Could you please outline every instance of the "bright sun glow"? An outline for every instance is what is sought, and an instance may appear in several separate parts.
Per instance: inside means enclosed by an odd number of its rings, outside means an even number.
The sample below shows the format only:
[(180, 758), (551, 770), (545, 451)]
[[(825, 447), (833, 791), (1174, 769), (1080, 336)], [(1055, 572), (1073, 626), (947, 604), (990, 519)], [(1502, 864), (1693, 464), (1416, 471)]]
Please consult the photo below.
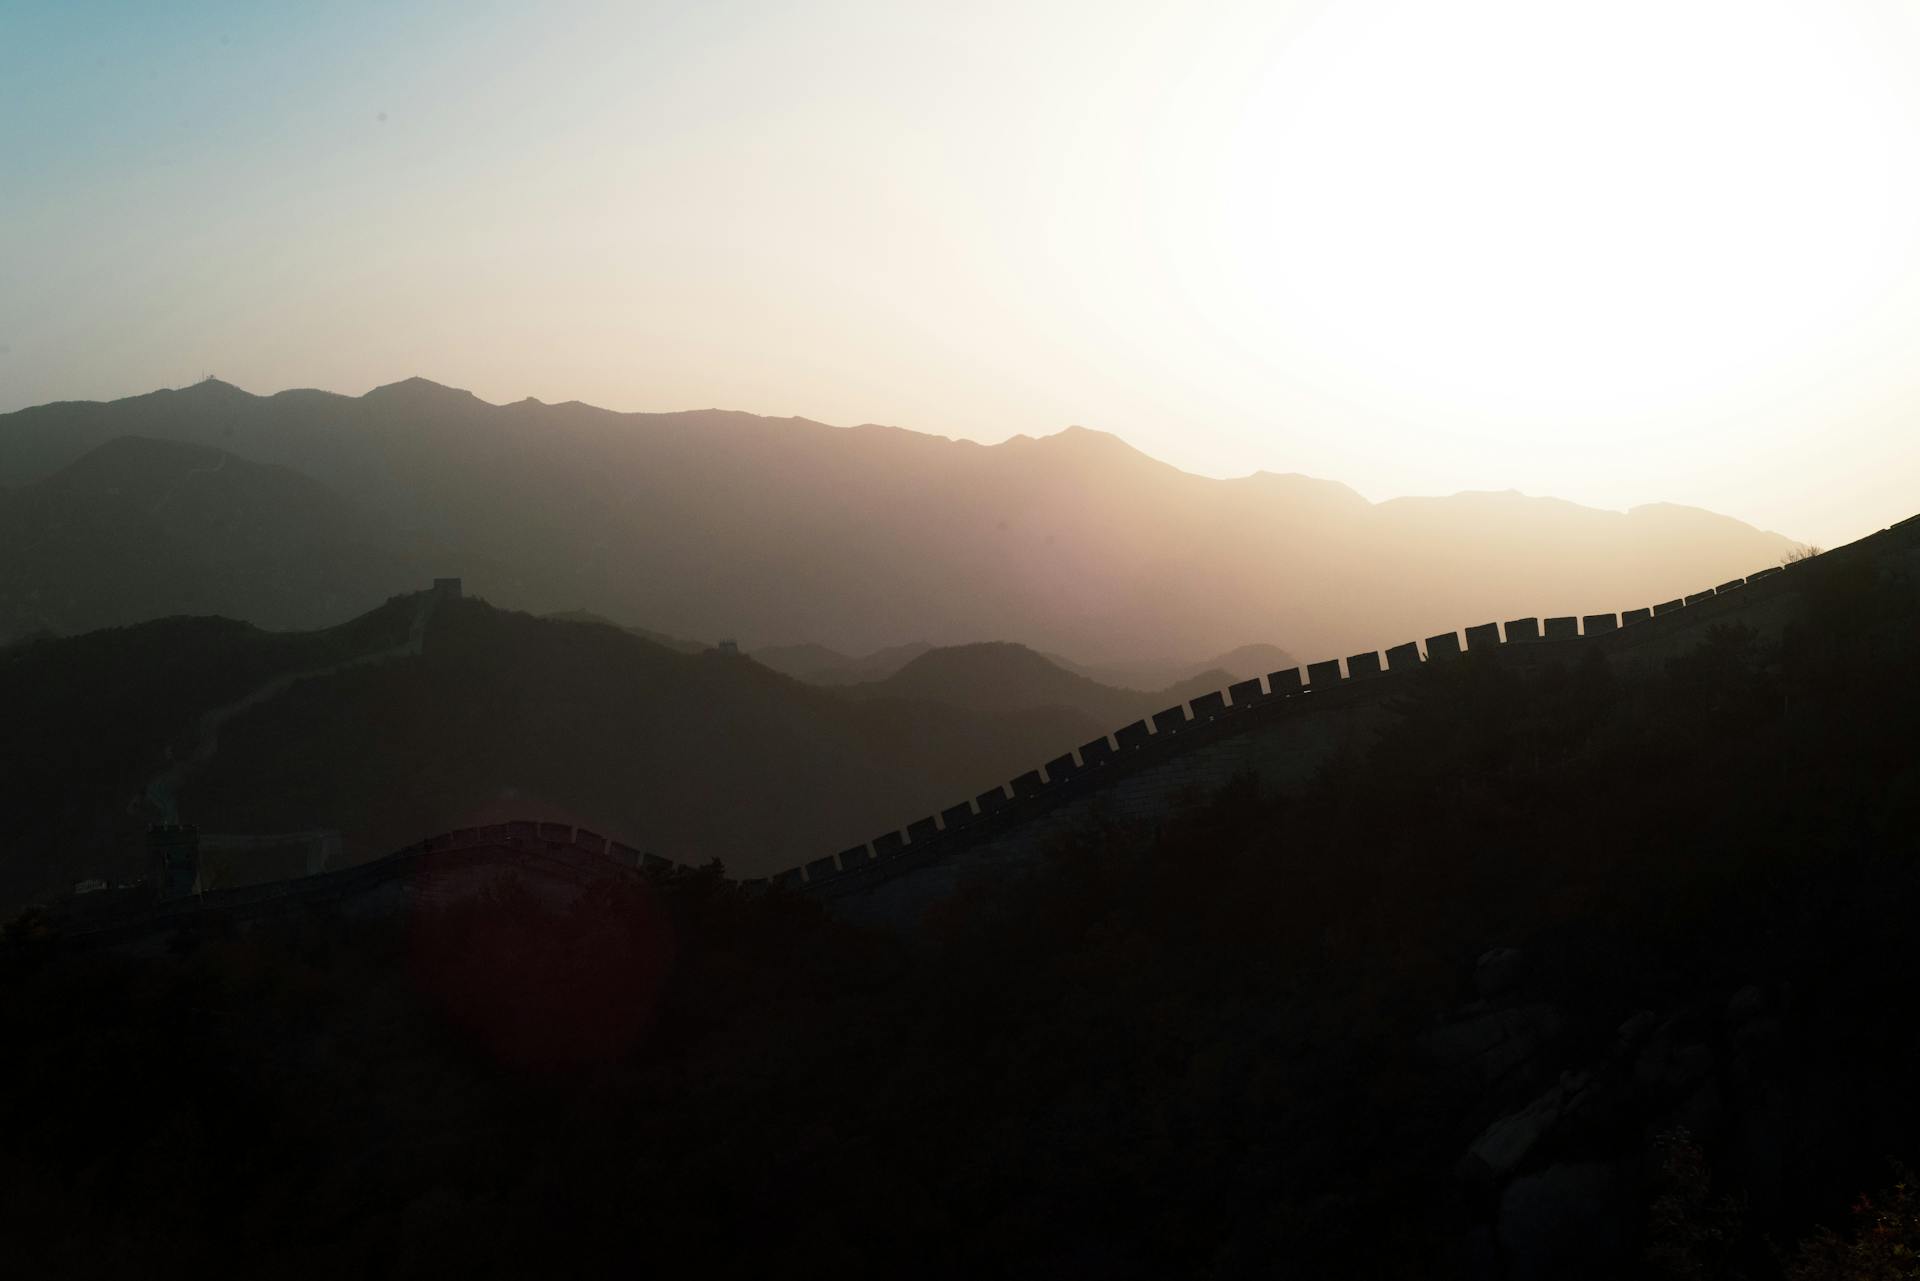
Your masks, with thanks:
[(1213, 208), (1241, 270), (1215, 260), (1213, 281), (1251, 335), (1281, 335), (1349, 376), (1396, 384), (1439, 403), (1469, 397), (1478, 409), (1515, 422), (1569, 414), (1607, 424), (1656, 412), (1710, 407), (1722, 389), (1827, 354), (1850, 320), (1866, 312), (1906, 248), (1913, 220), (1911, 167), (1898, 168), (1860, 31), (1811, 7), (1688, 3), (1577, 5), (1518, 0), (1463, 17), (1461, 6), (1402, 5), (1390, 21), (1345, 17), (1297, 44), (1271, 67), (1233, 137), (1225, 186)]
[(1210, 339), (1323, 392), (1429, 428), (1434, 449), (1471, 455), (1558, 450), (1579, 466), (1607, 468), (1592, 429), (1635, 468), (1647, 463), (1631, 445), (1692, 427), (1688, 448), (1715, 451), (1732, 443), (1702, 426), (1750, 415), (1875, 354), (1877, 312), (1911, 269), (1920, 217), (1907, 125), (1912, 105), (1879, 60), (1858, 14), (1816, 5), (1729, 3), (1509, 3), (1334, 6), (1228, 92), (1195, 95), (1209, 112), (1238, 111), (1217, 145), (1170, 158), (1158, 229)]
[(684, 7), (581, 0), (483, 8), (452, 24), (434, 6), (399, 0), (269, 17), (240, 5), (152, 16), (101, 31), (62, 5), (0, 22), (0, 218), (23, 253), (0, 257), (0, 408), (176, 385), (210, 369), (256, 390), (311, 384), (350, 392), (419, 373), (502, 402), (530, 395), (636, 409), (721, 406), (842, 423), (877, 421), (988, 441), (1083, 423), (1195, 472), (1300, 471), (1345, 481), (1373, 498), (1509, 486), (1611, 508), (1662, 499), (1715, 508), (1815, 542), (1840, 542), (1920, 508), (1920, 164), (1920, 7), (1907, 0), (1219, 0), (987, 0), (960, 8), (859, 0)]

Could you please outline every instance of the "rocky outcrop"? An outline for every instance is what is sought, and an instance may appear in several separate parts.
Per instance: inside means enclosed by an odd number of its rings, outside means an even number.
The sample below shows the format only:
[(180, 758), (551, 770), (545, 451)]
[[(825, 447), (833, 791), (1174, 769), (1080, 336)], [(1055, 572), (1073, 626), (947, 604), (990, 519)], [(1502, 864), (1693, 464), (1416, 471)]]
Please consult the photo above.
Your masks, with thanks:
[[(1789, 1198), (1801, 1167), (1835, 1136), (1860, 1134), (1862, 1111), (1899, 1104), (1905, 1082), (1878, 1081), (1870, 1101), (1849, 1097), (1845, 1052), (1808, 1034), (1818, 1010), (1790, 1017), (1779, 992), (1751, 983), (1663, 1011), (1628, 1012), (1609, 1038), (1577, 1026), (1533, 980), (1519, 951), (1498, 947), (1485, 952), (1470, 973), (1472, 997), (1426, 1038), (1424, 1049), (1444, 1066), (1471, 1074), (1486, 1113), (1463, 1144), (1454, 1176), (1467, 1223), (1457, 1249), (1462, 1274), (1485, 1281), (1543, 1281), (1547, 1278), (1642, 1275), (1649, 1245), (1647, 1211), (1676, 1146), (1714, 1152), (1714, 1167), (1737, 1196), (1750, 1226)], [(1587, 1061), (1563, 1062), (1580, 1043), (1608, 1047)]]

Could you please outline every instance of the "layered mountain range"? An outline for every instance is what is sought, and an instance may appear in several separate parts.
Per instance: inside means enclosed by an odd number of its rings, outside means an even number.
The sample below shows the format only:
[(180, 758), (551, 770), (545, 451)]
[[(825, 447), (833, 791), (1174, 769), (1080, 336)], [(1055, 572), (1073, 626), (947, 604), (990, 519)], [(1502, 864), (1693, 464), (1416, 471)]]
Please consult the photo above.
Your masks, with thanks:
[(397, 598), (344, 625), (313, 632), (270, 632), (222, 618), (174, 618), (0, 648), (0, 807), (15, 817), (0, 835), (0, 911), (95, 876), (112, 882), (143, 876), (143, 830), (152, 820), (179, 818), (211, 834), (250, 837), (319, 830), (339, 833), (345, 862), (386, 854), (426, 832), (532, 815), (573, 820), (689, 864), (719, 858), (737, 875), (767, 875), (807, 852), (845, 847), (999, 783), (1072, 746), (1225, 681), (1226, 672), (1153, 693), (1105, 687), (1011, 643), (928, 650), (884, 680), (829, 690), (789, 678), (744, 657), (674, 648), (601, 621), (534, 617), (472, 600)]
[(0, 415), (0, 512), (14, 548), (0, 574), (0, 635), (75, 631), (173, 613), (222, 612), (275, 628), (331, 625), (421, 579), (425, 561), (496, 603), (542, 613), (582, 609), (675, 636), (739, 639), (744, 645), (812, 643), (851, 655), (897, 646), (1013, 639), (1108, 672), (1146, 664), (1157, 674), (1258, 641), (1307, 658), (1371, 647), (1490, 618), (1626, 608), (1778, 562), (1790, 540), (1699, 509), (1657, 504), (1618, 514), (1510, 492), (1370, 502), (1337, 482), (1265, 473), (1225, 481), (1185, 474), (1105, 434), (1080, 428), (988, 446), (873, 425), (848, 428), (722, 411), (625, 415), (574, 402), (494, 404), (418, 378), (352, 397), (305, 389), (259, 397), (217, 381), (105, 403), (65, 402)]

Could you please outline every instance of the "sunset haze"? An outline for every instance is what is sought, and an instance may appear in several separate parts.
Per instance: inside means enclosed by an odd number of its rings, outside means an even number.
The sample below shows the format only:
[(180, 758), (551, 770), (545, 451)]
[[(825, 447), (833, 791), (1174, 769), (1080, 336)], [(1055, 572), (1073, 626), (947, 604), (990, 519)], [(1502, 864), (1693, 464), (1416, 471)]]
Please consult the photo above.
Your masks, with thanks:
[(527, 396), (642, 411), (715, 406), (843, 424), (882, 422), (986, 443), (1083, 423), (1200, 475), (1297, 472), (1341, 481), (1371, 499), (1510, 488), (1616, 510), (1655, 500), (1697, 505), (1828, 546), (1907, 514), (1920, 470), (1910, 419), (1920, 400), (1920, 191), (1910, 159), (1920, 141), (1920, 15), (1898, 3), (1551, 6), (1478, 0), (1462, 4), (986, 4), (960, 10), (875, 3), (472, 6), (8, 5), (0, 21), (0, 409), (179, 386), (209, 372), (254, 390), (308, 385), (353, 394), (418, 373), (503, 403)]

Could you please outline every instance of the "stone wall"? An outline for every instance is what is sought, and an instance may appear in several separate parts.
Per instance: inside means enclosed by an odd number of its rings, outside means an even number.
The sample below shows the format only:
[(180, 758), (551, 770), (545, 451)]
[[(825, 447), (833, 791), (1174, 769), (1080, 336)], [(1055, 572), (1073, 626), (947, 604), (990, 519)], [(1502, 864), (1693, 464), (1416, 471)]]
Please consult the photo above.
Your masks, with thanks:
[(1592, 649), (1621, 666), (1658, 665), (1696, 645), (1713, 625), (1735, 621), (1765, 635), (1777, 635), (1800, 610), (1800, 588), (1810, 567), (1867, 560), (1889, 581), (1920, 583), (1920, 516), (1810, 561), (1764, 569), (1678, 599), (1607, 613), (1479, 624), (1450, 632), (1372, 652), (1318, 662), (1247, 681), (1118, 729), (986, 793), (833, 856), (816, 858), (768, 880), (818, 895), (843, 916), (893, 925), (910, 925), (927, 906), (949, 896), (967, 877), (1000, 875), (1030, 866), (1055, 841), (1096, 821), (1151, 825), (1188, 797), (1213, 792), (1237, 776), (1252, 776), (1271, 789), (1295, 787), (1344, 746), (1363, 748), (1391, 715), (1390, 699), (1427, 664), (1492, 649), (1519, 663), (1566, 662)]
[[(1004, 784), (838, 853), (820, 855), (748, 886), (779, 885), (819, 897), (844, 917), (906, 927), (970, 877), (1015, 874), (1034, 865), (1057, 840), (1100, 822), (1149, 830), (1184, 799), (1203, 797), (1237, 777), (1252, 776), (1271, 789), (1296, 787), (1344, 747), (1364, 748), (1394, 715), (1392, 700), (1427, 665), (1490, 649), (1517, 663), (1565, 662), (1593, 649), (1622, 666), (1656, 665), (1692, 647), (1717, 623), (1736, 622), (1774, 636), (1800, 611), (1802, 586), (1810, 566), (1869, 563), (1889, 585), (1920, 586), (1920, 516), (1813, 560), (1769, 569), (1674, 600), (1605, 614), (1485, 623), (1372, 652), (1280, 671), (1201, 696), (1070, 750)], [(113, 895), (91, 894), (69, 902), (68, 936), (108, 946), (153, 946), (204, 915), (240, 922), (325, 903), (350, 913), (400, 911), (455, 899), (507, 874), (547, 881), (557, 892), (671, 862), (580, 827), (524, 820), (439, 834), (370, 863), (316, 875), (116, 908)]]

